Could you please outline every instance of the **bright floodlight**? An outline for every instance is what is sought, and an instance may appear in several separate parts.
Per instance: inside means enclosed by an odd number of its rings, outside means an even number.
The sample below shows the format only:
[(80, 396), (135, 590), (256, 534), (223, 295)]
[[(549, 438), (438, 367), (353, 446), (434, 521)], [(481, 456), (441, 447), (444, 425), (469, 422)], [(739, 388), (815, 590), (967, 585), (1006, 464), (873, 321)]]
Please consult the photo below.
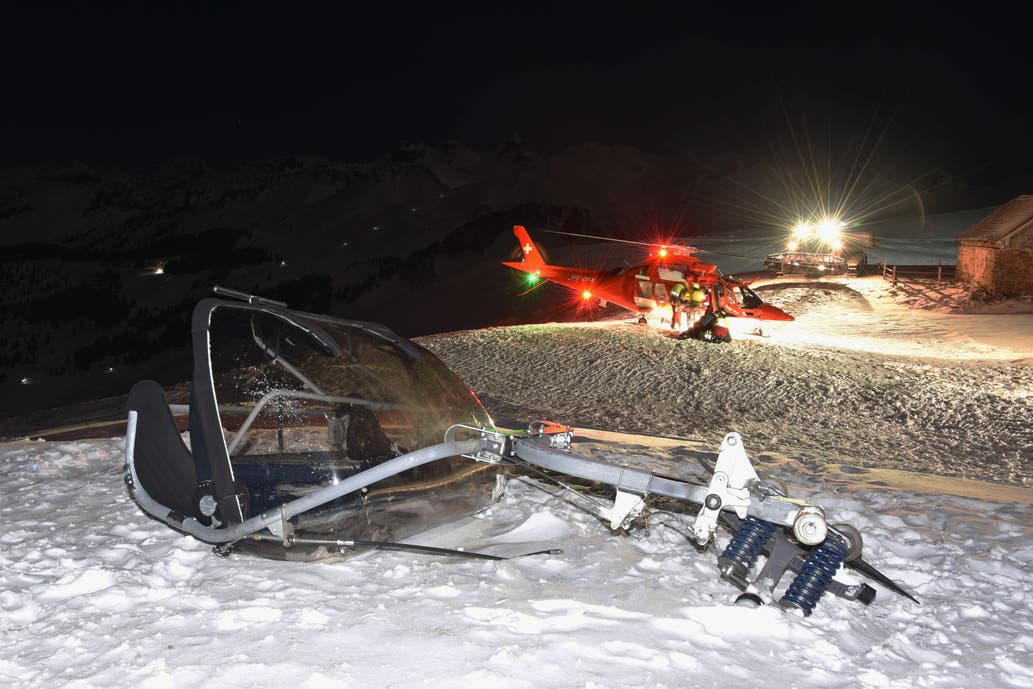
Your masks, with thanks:
[(830, 245), (834, 245), (840, 238), (840, 231), (843, 225), (841, 221), (825, 218), (818, 224), (816, 229), (819, 239)]
[(793, 236), (799, 240), (806, 240), (812, 234), (812, 227), (810, 224), (801, 222), (796, 225), (793, 229)]

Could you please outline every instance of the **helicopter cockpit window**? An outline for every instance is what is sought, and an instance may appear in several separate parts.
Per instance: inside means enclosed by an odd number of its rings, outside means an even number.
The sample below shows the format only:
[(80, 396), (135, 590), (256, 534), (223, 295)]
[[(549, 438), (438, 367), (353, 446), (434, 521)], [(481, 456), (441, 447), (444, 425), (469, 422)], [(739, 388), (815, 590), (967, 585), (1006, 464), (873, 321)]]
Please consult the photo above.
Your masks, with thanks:
[(738, 286), (740, 296), (739, 300), (743, 308), (750, 309), (759, 308), (763, 303), (763, 301), (752, 289), (745, 285)]
[(670, 265), (664, 266), (658, 266), (657, 273), (658, 278), (665, 281), (678, 282), (684, 282), (687, 271), (687, 267), (683, 265)]

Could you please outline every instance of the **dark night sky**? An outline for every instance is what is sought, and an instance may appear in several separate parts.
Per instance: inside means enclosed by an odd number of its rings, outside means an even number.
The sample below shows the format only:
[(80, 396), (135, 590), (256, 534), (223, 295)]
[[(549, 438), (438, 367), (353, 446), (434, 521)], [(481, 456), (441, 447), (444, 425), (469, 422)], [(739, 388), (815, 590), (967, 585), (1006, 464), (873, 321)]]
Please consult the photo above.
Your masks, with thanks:
[(530, 146), (546, 151), (588, 140), (630, 144), (660, 153), (700, 157), (786, 139), (789, 130), (807, 131), (812, 140), (858, 141), (871, 126), (868, 143), (913, 158), (917, 167), (950, 164), (961, 173), (994, 177), (1023, 172), (1030, 146), (1026, 42), (1016, 18), (1008, 14), (954, 15), (937, 5), (902, 10), (868, 5), (788, 7), (757, 13), (735, 4), (728, 12), (637, 3), (622, 13), (587, 4), (468, 6), (388, 4), (379, 7), (243, 3), (180, 3), (171, 9), (154, 3), (5, 10), (0, 52), (5, 68), (1, 149), (3, 166), (75, 161), (146, 171), (173, 157), (198, 156), (217, 166), (280, 154), (310, 154), (345, 160), (375, 159), (407, 142), (437, 143), (456, 138), (476, 149), (493, 149), (517, 132)]

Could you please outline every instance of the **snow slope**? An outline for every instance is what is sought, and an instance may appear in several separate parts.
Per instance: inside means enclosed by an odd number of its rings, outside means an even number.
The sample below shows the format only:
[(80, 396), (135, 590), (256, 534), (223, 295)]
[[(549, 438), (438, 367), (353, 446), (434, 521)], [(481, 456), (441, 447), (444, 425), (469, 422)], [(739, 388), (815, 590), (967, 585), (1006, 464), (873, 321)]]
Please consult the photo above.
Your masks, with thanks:
[[(620, 323), (539, 325), (456, 333), (422, 339), (466, 379), (500, 422), (545, 416), (587, 427), (643, 431), (683, 440), (620, 436), (622, 456), (630, 463), (694, 473), (698, 457), (713, 457), (723, 433), (737, 429), (758, 469), (787, 480), (795, 494), (825, 506), (834, 521), (852, 522), (866, 534), (866, 558), (916, 594), (919, 606), (882, 589), (870, 608), (829, 597), (807, 619), (768, 608), (729, 607), (736, 592), (716, 576), (716, 552), (699, 553), (686, 543), (684, 516), (658, 512), (629, 535), (616, 534), (563, 497), (522, 479), (513, 481), (502, 502), (478, 520), (517, 529), (508, 538), (558, 542), (565, 552), (496, 563), (373, 551), (333, 565), (273, 562), (245, 556), (217, 557), (208, 547), (144, 517), (126, 495), (121, 477), (123, 438), (67, 443), (20, 441), (0, 444), (0, 686), (23, 687), (387, 687), (752, 687), (1033, 687), (1033, 450), (1030, 443), (1033, 342), (1026, 316), (999, 316), (1000, 343), (956, 341), (943, 314), (921, 311), (893, 324), (873, 353), (867, 340), (847, 337), (830, 314), (851, 309), (828, 309), (839, 293), (811, 295), (812, 313), (763, 339), (744, 335), (726, 347), (672, 339), (659, 332)], [(613, 458), (618, 449), (586, 430), (574, 447)], [(892, 295), (872, 288), (873, 311), (893, 309)]]

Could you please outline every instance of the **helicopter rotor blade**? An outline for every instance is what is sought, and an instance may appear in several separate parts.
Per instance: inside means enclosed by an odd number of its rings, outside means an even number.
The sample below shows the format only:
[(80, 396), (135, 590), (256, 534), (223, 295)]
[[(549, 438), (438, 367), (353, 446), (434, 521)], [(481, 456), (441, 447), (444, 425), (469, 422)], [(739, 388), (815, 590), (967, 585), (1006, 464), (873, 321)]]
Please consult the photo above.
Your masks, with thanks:
[[(643, 246), (652, 247), (658, 245), (654, 243), (591, 235), (551, 230), (546, 229), (541, 231), (554, 234), (585, 238)], [(764, 261), (765, 259), (760, 257), (748, 256), (702, 249), (695, 247), (690, 247), (699, 252), (729, 257), (748, 259), (751, 260)]]
[(540, 230), (552, 234), (594, 239), (605, 241), (623, 243), (641, 246), (653, 247), (658, 245), (655, 243), (646, 242), (607, 237), (551, 230)]
[(764, 258), (758, 257), (735, 254), (696, 248), (698, 252), (712, 254), (722, 256), (739, 258), (753, 260), (762, 261), (766, 260)]

